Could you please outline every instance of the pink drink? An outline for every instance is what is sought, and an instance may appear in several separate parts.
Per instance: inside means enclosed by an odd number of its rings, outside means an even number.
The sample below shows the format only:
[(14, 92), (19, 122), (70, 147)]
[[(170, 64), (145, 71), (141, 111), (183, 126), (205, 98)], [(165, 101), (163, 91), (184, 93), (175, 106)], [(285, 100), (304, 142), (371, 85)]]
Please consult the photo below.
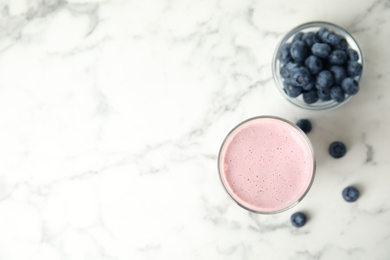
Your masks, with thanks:
[(259, 213), (276, 213), (287, 209), (295, 205), (305, 196), (311, 185), (314, 176), (315, 168), (314, 155), (309, 141), (304, 133), (295, 125), (281, 118), (267, 116), (253, 118), (245, 121), (232, 130), (226, 138), (221, 148), (219, 156), (219, 168), (220, 176), (224, 186), (229, 194), (238, 204), (247, 209)]

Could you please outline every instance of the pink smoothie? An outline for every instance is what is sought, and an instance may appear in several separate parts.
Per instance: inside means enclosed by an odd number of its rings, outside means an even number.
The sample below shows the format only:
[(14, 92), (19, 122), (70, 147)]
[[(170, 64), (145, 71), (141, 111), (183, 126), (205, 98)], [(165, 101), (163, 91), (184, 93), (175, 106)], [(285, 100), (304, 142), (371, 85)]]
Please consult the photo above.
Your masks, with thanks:
[(221, 148), (219, 158), (219, 168), (221, 179), (227, 191), (238, 204), (250, 210), (262, 213), (277, 212), (286, 209), (299, 201), (306, 193), (312, 182), (315, 164), (312, 149), (305, 135), (297, 128), (282, 119), (271, 117), (257, 117), (244, 122), (237, 127), (229, 134)]

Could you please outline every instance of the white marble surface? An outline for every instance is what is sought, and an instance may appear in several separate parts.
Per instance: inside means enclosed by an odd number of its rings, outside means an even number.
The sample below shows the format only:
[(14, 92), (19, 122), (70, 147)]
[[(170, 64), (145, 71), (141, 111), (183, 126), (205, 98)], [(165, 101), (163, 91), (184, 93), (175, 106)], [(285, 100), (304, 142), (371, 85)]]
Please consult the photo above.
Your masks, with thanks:
[[(134, 0), (0, 0), (0, 260), (41, 260), (96, 259), (100, 260), (161, 259), (389, 259), (390, 251), (390, 155), (390, 87), (390, 47), (390, 1), (358, 1), (208, 0)], [(309, 135), (316, 153), (318, 168), (315, 182), (307, 197), (296, 207), (279, 215), (267, 216), (249, 213), (234, 204), (222, 188), (217, 175), (217, 153), (222, 140), (231, 128), (244, 119), (261, 114), (277, 115), (293, 121), (306, 116), (312, 120), (314, 129)], [(345, 106), (329, 112), (310, 112), (294, 107), (280, 96), (272, 80), (271, 59), (276, 44), (287, 31), (298, 24), (315, 20), (324, 20), (338, 24), (350, 31), (362, 46), (367, 61), (360, 93)], [(347, 145), (348, 152), (344, 159), (334, 160), (326, 153), (329, 142), (342, 139)], [(363, 194), (356, 203), (346, 203), (341, 196), (341, 190), (350, 183), (358, 186)], [(304, 228), (296, 229), (290, 225), (289, 216), (299, 210), (306, 212), (310, 219)]]

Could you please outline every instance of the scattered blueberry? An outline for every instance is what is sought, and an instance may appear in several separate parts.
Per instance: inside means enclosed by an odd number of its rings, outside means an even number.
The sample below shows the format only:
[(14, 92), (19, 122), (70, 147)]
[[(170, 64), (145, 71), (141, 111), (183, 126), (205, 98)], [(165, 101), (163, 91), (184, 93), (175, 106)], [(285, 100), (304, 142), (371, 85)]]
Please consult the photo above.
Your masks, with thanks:
[(344, 92), (340, 86), (333, 86), (330, 90), (330, 95), (331, 99), (332, 99), (338, 103), (343, 102), (345, 98), (345, 96)]
[(311, 122), (307, 119), (301, 119), (297, 121), (296, 125), (305, 133), (309, 133), (311, 131), (312, 127), (312, 126)]
[(291, 77), (291, 84), (301, 87), (310, 83), (312, 78), (309, 70), (305, 67), (301, 66), (292, 70), (290, 73)]
[(312, 47), (311, 48), (312, 53), (316, 56), (321, 58), (325, 58), (329, 56), (331, 52), (331, 47), (326, 43), (314, 43)]
[(328, 89), (320, 89), (322, 90), (318, 90), (317, 93), (317, 94), (320, 100), (321, 99), (323, 101), (328, 101), (332, 99), (330, 94), (330, 90)]
[(353, 202), (357, 200), (358, 199), (360, 194), (358, 189), (356, 187), (352, 186), (347, 186), (349, 187), (344, 188), (342, 192), (342, 195), (345, 201), (349, 202)]
[(347, 53), (345, 51), (341, 50), (335, 50), (333, 51), (332, 51), (328, 58), (330, 63), (333, 64), (337, 64), (342, 65), (340, 64), (345, 64), (347, 60)]
[(317, 89), (329, 89), (334, 83), (334, 76), (331, 72), (327, 70), (323, 70), (317, 75), (316, 80), (316, 85)]
[(304, 102), (308, 104), (312, 104), (318, 101), (319, 97), (318, 98), (317, 90), (315, 89), (313, 89), (303, 93), (303, 98)]
[(315, 74), (319, 73), (322, 69), (323, 68), (323, 64), (320, 58), (319, 58), (316, 56), (312, 55), (307, 58), (306, 57), (305, 63), (306, 67), (310, 70), (311, 74)]
[(301, 212), (295, 212), (291, 217), (291, 223), (293, 226), (298, 228), (304, 226), (306, 224), (307, 220), (307, 218), (305, 214)]
[(302, 41), (300, 40), (296, 40), (298, 41), (293, 42), (291, 46), (290, 53), (292, 58), (296, 61), (304, 61), (310, 54), (310, 50), (308, 46)]
[(350, 77), (343, 79), (341, 86), (345, 93), (349, 95), (353, 95), (357, 93), (359, 90), (359, 86), (357, 81)]
[(348, 56), (350, 61), (357, 61), (359, 60), (359, 56), (357, 52), (356, 51), (352, 49), (348, 49), (347, 52)]
[(362, 65), (359, 63), (355, 61), (351, 61), (349, 62), (348, 63), (347, 70), (350, 76), (360, 76), (362, 71)]
[(292, 43), (287, 43), (280, 47), (280, 48), (277, 55), (278, 58), (282, 64), (285, 64), (291, 61), (292, 59), (290, 52), (291, 47)]
[(289, 97), (293, 97), (294, 98), (299, 96), (302, 92), (302, 88), (300, 87), (295, 86), (289, 83), (287, 83), (286, 81), (282, 84), (284, 84), (284, 89), (286, 93)]
[(341, 83), (347, 75), (347, 71), (346, 71), (345, 67), (344, 67), (340, 65), (332, 65), (329, 69), (333, 74), (334, 76), (334, 80), (336, 84), (341, 84)]
[(346, 153), (346, 147), (343, 142), (338, 141), (334, 141), (336, 142), (331, 143), (329, 147), (329, 153), (331, 156), (335, 158), (339, 158), (343, 157)]

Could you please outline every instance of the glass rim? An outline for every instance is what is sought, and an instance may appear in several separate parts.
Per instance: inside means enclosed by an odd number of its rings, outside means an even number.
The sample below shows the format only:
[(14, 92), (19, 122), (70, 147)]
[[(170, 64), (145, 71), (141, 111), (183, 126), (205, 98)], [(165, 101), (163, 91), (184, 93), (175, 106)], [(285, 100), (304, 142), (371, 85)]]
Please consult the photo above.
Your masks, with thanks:
[(317, 105), (307, 104), (300, 100), (296, 98), (292, 98), (288, 96), (283, 90), (282, 80), (281, 80), (279, 71), (280, 67), (280, 63), (277, 58), (277, 53), (281, 46), (285, 43), (298, 32), (307, 29), (318, 27), (327, 27), (328, 29), (335, 30), (341, 32), (347, 36), (352, 41), (356, 48), (352, 48), (359, 53), (359, 60), (362, 66), (362, 71), (361, 75), (357, 77), (357, 81), (360, 83), (365, 69), (364, 60), (364, 55), (360, 46), (357, 40), (347, 31), (343, 28), (335, 24), (329, 22), (323, 21), (310, 21), (296, 26), (287, 32), (284, 36), (278, 43), (276, 48), (273, 54), (272, 63), (272, 69), (273, 79), (276, 85), (278, 90), (282, 95), (286, 99), (292, 104), (300, 108), (309, 110), (314, 111), (318, 111), (331, 110), (339, 107), (347, 103), (354, 95), (348, 95), (343, 102), (338, 103), (334, 101), (326, 101), (322, 102), (322, 105)]
[[(231, 198), (241, 207), (249, 211), (254, 213), (267, 215), (276, 214), (286, 211), (292, 208), (302, 201), (309, 191), (314, 181), (316, 172), (316, 163), (314, 151), (313, 147), (307, 135), (295, 124), (288, 120), (281, 117), (270, 115), (260, 115), (262, 116), (257, 116), (249, 118), (241, 122), (231, 129), (224, 139), (220, 147), (218, 155), (218, 172), (219, 178), (224, 189)], [(261, 119), (275, 119), (284, 122), (291, 126), (299, 132), (304, 138), (310, 149), (311, 155), (312, 155), (313, 167), (309, 183), (302, 195), (294, 202), (290, 205), (281, 209), (273, 211), (258, 211), (247, 207), (236, 200), (232, 194), (230, 194), (223, 181), (220, 167), (221, 153), (228, 139), (234, 131), (244, 124), (254, 120)]]

